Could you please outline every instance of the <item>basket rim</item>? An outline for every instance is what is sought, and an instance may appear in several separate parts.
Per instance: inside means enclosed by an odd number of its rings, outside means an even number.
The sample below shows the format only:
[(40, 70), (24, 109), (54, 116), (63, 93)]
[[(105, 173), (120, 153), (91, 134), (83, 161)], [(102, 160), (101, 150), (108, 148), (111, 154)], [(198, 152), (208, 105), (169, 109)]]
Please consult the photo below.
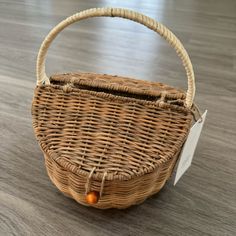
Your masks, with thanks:
[[(164, 90), (168, 90), (168, 93), (165, 92), (165, 96), (170, 99), (178, 99), (185, 100), (186, 96), (186, 92), (179, 88), (176, 88), (173, 86), (168, 85), (164, 83), (153, 81), (149, 81), (135, 78), (131, 77), (114, 75), (98, 73), (84, 72), (71, 72), (67, 73), (59, 73), (51, 75), (50, 78), (51, 84), (54, 84), (55, 82), (64, 83), (68, 83), (72, 85), (85, 85), (90, 86), (96, 88), (108, 89), (112, 91), (119, 91), (137, 94), (138, 95), (161, 96), (163, 91), (159, 90), (160, 87)], [(132, 86), (123, 85), (119, 85), (114, 83), (109, 82), (113, 79), (121, 79), (131, 81), (138, 83), (142, 83), (154, 87), (149, 87), (144, 89), (136, 88)], [(97, 81), (92, 80), (96, 78), (104, 80), (104, 78), (108, 81), (106, 82), (97, 80)], [(158, 90), (153, 89), (155, 86), (159, 86)]]
[[(140, 172), (139, 172), (135, 174), (134, 173), (128, 177), (124, 175), (120, 175), (118, 174), (114, 175), (114, 172), (107, 173), (106, 180), (107, 181), (126, 181), (131, 179), (140, 177), (144, 175), (149, 174), (157, 169), (176, 155), (180, 154), (181, 148), (180, 150), (176, 150), (172, 155), (165, 156), (165, 157), (158, 160), (157, 161), (154, 167), (152, 167), (148, 168), (148, 171)], [(79, 168), (74, 164), (70, 163), (67, 161), (63, 160), (63, 157), (58, 156), (55, 152), (51, 153), (43, 150), (43, 152), (51, 158), (59, 165), (64, 168), (67, 172), (82, 176), (87, 178), (89, 176), (90, 172)], [(101, 181), (104, 175), (102, 172), (97, 173), (96, 170), (92, 176), (92, 179), (95, 180)]]

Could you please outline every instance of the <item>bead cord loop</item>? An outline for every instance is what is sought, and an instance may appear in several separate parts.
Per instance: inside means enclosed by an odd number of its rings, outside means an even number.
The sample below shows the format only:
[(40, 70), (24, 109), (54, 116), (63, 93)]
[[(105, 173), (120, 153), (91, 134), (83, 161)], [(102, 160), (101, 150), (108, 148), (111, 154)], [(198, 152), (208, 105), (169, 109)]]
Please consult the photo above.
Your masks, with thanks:
[(95, 166), (91, 171), (87, 179), (87, 181), (85, 187), (85, 194), (89, 194), (87, 193), (90, 192), (90, 191), (91, 184), (92, 176), (96, 168)]

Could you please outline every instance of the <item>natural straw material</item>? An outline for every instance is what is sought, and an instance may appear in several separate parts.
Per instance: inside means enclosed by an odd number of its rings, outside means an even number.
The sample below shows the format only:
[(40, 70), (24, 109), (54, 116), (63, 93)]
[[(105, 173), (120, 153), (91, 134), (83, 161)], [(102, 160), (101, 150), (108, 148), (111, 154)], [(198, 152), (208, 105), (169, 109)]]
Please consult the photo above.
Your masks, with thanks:
[[(195, 90), (192, 66), (188, 56), (182, 45), (176, 37), (161, 24), (146, 16), (129, 10), (113, 8), (100, 8), (87, 10), (76, 14), (62, 22), (51, 31), (40, 48), (37, 64), (37, 85), (32, 106), (33, 125), (37, 139), (44, 153), (48, 173), (53, 183), (65, 194), (86, 205), (86, 194), (99, 193), (99, 201), (92, 206), (99, 208), (125, 208), (131, 205), (140, 203), (149, 196), (159, 191), (168, 179), (172, 172), (183, 144), (189, 131), (192, 119), (191, 109)], [(116, 76), (85, 73), (71, 73), (53, 76), (49, 79), (45, 73), (45, 55), (50, 44), (59, 32), (67, 26), (76, 21), (94, 16), (117, 16), (133, 20), (147, 26), (162, 35), (176, 50), (182, 61), (187, 73), (188, 81), (188, 89), (187, 93), (164, 84), (138, 80)]]
[(51, 43), (58, 34), (65, 28), (71, 24), (78, 21), (92, 17), (99, 17), (103, 16), (110, 17), (119, 17), (128, 19), (139, 23), (147, 27), (161, 35), (175, 50), (178, 56), (181, 58), (183, 66), (184, 66), (188, 80), (188, 88), (186, 98), (186, 106), (190, 108), (192, 104), (195, 93), (195, 89), (194, 74), (191, 62), (187, 53), (182, 44), (176, 36), (168, 29), (165, 26), (151, 18), (136, 12), (130, 10), (119, 8), (93, 8), (75, 14), (69, 17), (60, 23), (54, 28), (52, 29), (43, 42), (38, 53), (36, 73), (37, 73), (37, 84), (39, 85), (45, 83), (50, 85), (50, 81), (45, 72), (45, 59), (47, 51)]

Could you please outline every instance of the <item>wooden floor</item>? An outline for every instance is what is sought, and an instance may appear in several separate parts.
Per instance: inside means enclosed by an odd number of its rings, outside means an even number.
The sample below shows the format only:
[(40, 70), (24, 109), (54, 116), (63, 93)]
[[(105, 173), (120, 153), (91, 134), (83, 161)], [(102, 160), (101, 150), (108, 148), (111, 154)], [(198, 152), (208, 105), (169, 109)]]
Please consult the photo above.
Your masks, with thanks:
[[(46, 235), (50, 236), (73, 235), (91, 236), (96, 235), (130, 235), (135, 236), (142, 235), (236, 235), (236, 0), (212, 1), (200, 0), (106, 1), (90, 0), (86, 1), (70, 0), (24, 0), (0, 0), (0, 162), (0, 235)], [(32, 128), (30, 111), (35, 81), (35, 62), (40, 43), (52, 27), (67, 16), (77, 11), (92, 7), (99, 7), (109, 5), (131, 8), (146, 14), (165, 24), (180, 38), (190, 55), (195, 69), (197, 90), (196, 100), (202, 111), (208, 108), (209, 114), (194, 158), (193, 165), (174, 188), (172, 178), (161, 192), (140, 205), (124, 210), (109, 210), (103, 211), (84, 207), (62, 195), (51, 183), (45, 171), (43, 156), (35, 140)], [(140, 25), (121, 19), (100, 18), (84, 21), (70, 27), (56, 40), (49, 52), (46, 68), (48, 73), (75, 71), (79, 70), (123, 75), (163, 82), (186, 89), (186, 78), (180, 62), (173, 50), (158, 36)]]

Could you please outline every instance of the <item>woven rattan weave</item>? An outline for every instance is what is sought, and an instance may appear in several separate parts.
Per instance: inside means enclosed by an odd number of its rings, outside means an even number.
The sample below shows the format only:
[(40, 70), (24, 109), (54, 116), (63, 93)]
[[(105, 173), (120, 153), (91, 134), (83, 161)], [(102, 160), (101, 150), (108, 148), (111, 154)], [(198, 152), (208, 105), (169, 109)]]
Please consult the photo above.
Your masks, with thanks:
[[(195, 90), (194, 81), (194, 75), (189, 57), (179, 40), (166, 28), (152, 19), (141, 14), (129, 10), (114, 8), (100, 8), (87, 10), (76, 14), (66, 19), (53, 29), (46, 38), (40, 49), (37, 62), (37, 82), (32, 107), (33, 125), (36, 137), (43, 151), (48, 173), (53, 183), (65, 194), (73, 198), (80, 203), (87, 205), (86, 194), (93, 192), (99, 193), (98, 201), (91, 206), (98, 208), (125, 208), (143, 201), (149, 196), (159, 191), (168, 179), (172, 172), (191, 125), (192, 119), (191, 109)], [(180, 57), (186, 70), (188, 81), (188, 89), (187, 93), (164, 84), (139, 80), (116, 76), (87, 73), (70, 73), (51, 76), (49, 79), (45, 73), (45, 58), (47, 50), (53, 40), (59, 32), (72, 23), (86, 18), (97, 16), (113, 16), (126, 18), (140, 23), (157, 32), (162, 36), (173, 46)]]

